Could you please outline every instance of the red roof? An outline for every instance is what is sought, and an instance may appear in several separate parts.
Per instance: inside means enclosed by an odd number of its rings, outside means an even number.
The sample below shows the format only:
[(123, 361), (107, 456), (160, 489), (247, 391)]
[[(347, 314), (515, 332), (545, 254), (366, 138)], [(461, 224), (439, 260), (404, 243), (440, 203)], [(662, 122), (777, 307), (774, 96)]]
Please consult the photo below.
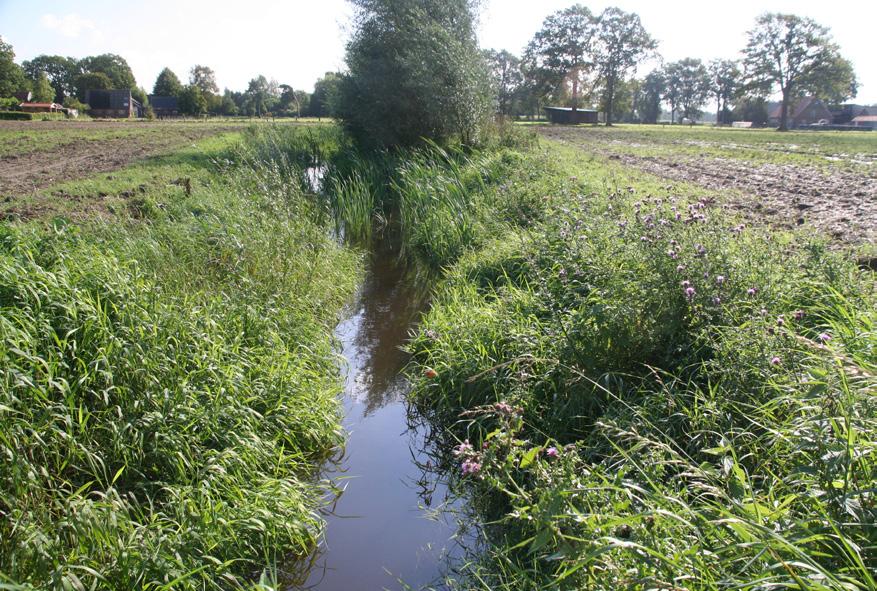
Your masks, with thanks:
[(54, 103), (29, 103), (25, 102), (20, 104), (20, 107), (29, 107), (52, 108), (57, 108), (61, 106)]
[(861, 115), (863, 116), (858, 116), (852, 119), (853, 122), (877, 121), (877, 115)]

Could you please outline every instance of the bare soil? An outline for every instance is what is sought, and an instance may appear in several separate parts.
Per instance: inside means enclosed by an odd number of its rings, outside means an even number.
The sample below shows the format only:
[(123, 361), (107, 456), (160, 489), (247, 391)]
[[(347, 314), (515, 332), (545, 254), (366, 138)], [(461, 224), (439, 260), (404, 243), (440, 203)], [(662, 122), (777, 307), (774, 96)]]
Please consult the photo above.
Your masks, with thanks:
[[(206, 137), (229, 131), (240, 130), (240, 126), (169, 124), (162, 133), (122, 138), (81, 138), (54, 150), (11, 155), (0, 157), (0, 197), (7, 198), (31, 194), (46, 187), (65, 181), (81, 179), (96, 173), (115, 171), (134, 161), (169, 152), (181, 146)], [(115, 128), (134, 129), (139, 125), (161, 125), (120, 122), (59, 122), (38, 122), (40, 131), (51, 130), (60, 133), (74, 129), (88, 129), (100, 132)], [(0, 122), (0, 133), (5, 130), (24, 131), (35, 122)]]
[(539, 132), (546, 137), (623, 163), (662, 178), (696, 184), (717, 193), (722, 203), (752, 221), (767, 222), (775, 226), (790, 228), (802, 225), (813, 228), (844, 244), (874, 244), (877, 237), (877, 179), (871, 174), (786, 164), (765, 163), (709, 157), (693, 158), (689, 156), (669, 157), (643, 156), (617, 151), (605, 150), (607, 144), (589, 136), (587, 128), (552, 127), (539, 127)]

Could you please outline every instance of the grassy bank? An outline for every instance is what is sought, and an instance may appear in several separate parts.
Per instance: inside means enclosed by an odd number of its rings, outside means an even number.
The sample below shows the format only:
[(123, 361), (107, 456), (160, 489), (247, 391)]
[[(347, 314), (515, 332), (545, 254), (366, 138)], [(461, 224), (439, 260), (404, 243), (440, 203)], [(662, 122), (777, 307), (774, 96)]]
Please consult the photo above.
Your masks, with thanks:
[[(0, 583), (8, 588), (59, 589), (198, 589), (247, 587), (279, 562), (310, 552), (321, 523), (315, 514), (322, 488), (313, 482), (314, 466), (340, 441), (337, 373), (330, 341), (335, 317), (358, 277), (359, 258), (330, 239), (317, 205), (305, 193), (295, 158), (264, 152), (265, 129), (236, 144), (210, 140), (185, 153), (138, 164), (120, 174), (65, 187), (68, 194), (110, 184), (119, 199), (98, 218), (74, 225), (59, 219), (0, 226), (0, 417)], [(292, 137), (302, 132), (290, 127), (275, 133)]]
[[(411, 400), (440, 427), (441, 461), (485, 521), (486, 550), (474, 557), (461, 588), (504, 589), (658, 588), (713, 589), (725, 588), (874, 589), (877, 564), (874, 488), (877, 481), (875, 391), (877, 368), (874, 275), (858, 269), (848, 256), (830, 252), (819, 238), (746, 227), (704, 197), (700, 187), (660, 180), (613, 163), (582, 160), (575, 152), (547, 144), (514, 151), (513, 179), (524, 179), (464, 193), (497, 218), (489, 199), (506, 192), (505, 204), (538, 194), (538, 206), (523, 222), (504, 225), (501, 233), (477, 230), (448, 271), (413, 344), (415, 387)], [(426, 236), (427, 247), (441, 247), (448, 234)]]

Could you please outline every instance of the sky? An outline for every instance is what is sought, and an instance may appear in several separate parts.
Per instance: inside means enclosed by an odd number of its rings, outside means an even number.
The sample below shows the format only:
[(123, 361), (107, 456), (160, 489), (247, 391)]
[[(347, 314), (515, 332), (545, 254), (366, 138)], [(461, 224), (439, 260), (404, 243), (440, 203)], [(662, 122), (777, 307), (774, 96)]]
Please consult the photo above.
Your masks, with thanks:
[[(310, 92), (316, 79), (328, 71), (344, 69), (344, 45), (349, 31), (351, 10), (347, 0), (262, 0), (251, 5), (240, 0), (153, 0), (143, 3), (128, 3), (110, 0), (81, 0), (77, 2), (50, 0), (0, 0), (0, 35), (13, 45), (18, 62), (43, 54), (57, 54), (77, 57), (114, 52), (127, 59), (140, 85), (150, 90), (159, 72), (167, 65), (185, 82), (192, 65), (201, 64), (214, 68), (219, 86), (243, 91), (250, 79), (259, 74)], [(877, 104), (877, 31), (877, 2), (846, 2), (839, 7), (824, 0), (736, 0), (730, 3), (691, 1), (617, 0), (613, 2), (589, 2), (578, 0), (597, 13), (610, 4), (639, 14), (645, 28), (660, 42), (659, 51), (666, 62), (693, 56), (707, 61), (714, 58), (737, 58), (756, 17), (763, 12), (787, 12), (809, 17), (829, 27), (844, 56), (853, 62), (860, 86), (856, 103)], [(576, 0), (483, 0), (479, 31), (482, 48), (506, 49), (519, 55), (547, 15), (574, 4)], [(654, 64), (642, 65), (639, 74), (645, 74)]]

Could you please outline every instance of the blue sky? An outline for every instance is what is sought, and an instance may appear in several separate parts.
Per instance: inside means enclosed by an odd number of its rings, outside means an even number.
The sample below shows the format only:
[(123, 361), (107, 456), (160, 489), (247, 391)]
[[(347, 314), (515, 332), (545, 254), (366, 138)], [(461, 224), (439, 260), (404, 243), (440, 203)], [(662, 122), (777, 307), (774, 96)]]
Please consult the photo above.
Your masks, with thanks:
[[(351, 11), (345, 0), (264, 0), (258, 3), (193, 0), (154, 0), (142, 3), (95, 0), (64, 2), (53, 0), (0, 0), (0, 35), (13, 44), (19, 61), (44, 53), (79, 57), (101, 53), (118, 53), (128, 60), (140, 85), (150, 90), (159, 70), (168, 65), (185, 81), (192, 64), (205, 64), (215, 69), (220, 87), (244, 89), (249, 79), (259, 74), (311, 91), (314, 81), (326, 71), (343, 68), (344, 41)], [(877, 103), (877, 46), (874, 25), (877, 21), (877, 2), (850, 2), (839, 5), (824, 1), (796, 0), (769, 1), (739, 0), (729, 3), (695, 1), (659, 2), (644, 0), (621, 0), (614, 2), (582, 2), (597, 13), (609, 4), (639, 13), (645, 26), (661, 43), (659, 50), (667, 61), (695, 56), (705, 60), (719, 57), (734, 58), (745, 43), (745, 34), (757, 15), (765, 11), (788, 12), (811, 17), (830, 28), (844, 55), (853, 61), (861, 85), (857, 102)], [(480, 31), (481, 46), (507, 49), (518, 54), (549, 13), (573, 4), (574, 0), (483, 0)]]

